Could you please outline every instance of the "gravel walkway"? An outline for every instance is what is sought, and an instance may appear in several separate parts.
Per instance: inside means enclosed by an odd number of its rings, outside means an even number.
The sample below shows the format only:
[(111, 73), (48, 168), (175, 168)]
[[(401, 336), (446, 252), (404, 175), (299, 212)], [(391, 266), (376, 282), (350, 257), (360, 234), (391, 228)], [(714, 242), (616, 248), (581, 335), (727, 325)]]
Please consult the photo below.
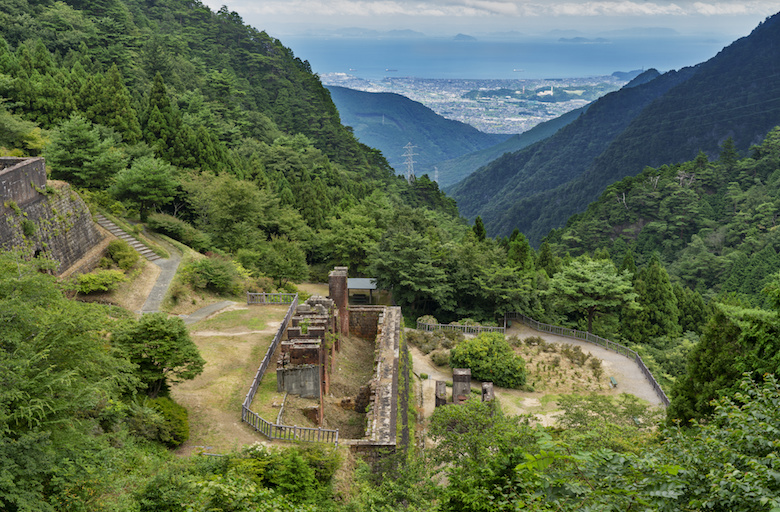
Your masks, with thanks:
[(142, 314), (155, 312), (159, 311), (169, 287), (175, 275), (182, 257), (175, 249), (169, 248), (170, 257), (166, 259), (159, 259), (151, 262), (160, 267), (161, 271), (150, 293), (141, 310)]

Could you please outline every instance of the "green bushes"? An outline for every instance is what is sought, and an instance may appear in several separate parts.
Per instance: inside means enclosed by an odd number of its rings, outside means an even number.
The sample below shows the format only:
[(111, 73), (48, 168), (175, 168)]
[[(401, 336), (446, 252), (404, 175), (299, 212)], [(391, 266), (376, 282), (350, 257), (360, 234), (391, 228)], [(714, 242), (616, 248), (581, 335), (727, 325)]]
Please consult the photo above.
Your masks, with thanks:
[(186, 409), (169, 398), (165, 397), (160, 397), (153, 399), (149, 399), (148, 402), (152, 408), (159, 412), (163, 417), (164, 421), (158, 432), (158, 440), (170, 448), (176, 448), (186, 441), (189, 437), (189, 431), (188, 414)]
[(123, 282), (127, 281), (127, 278), (123, 272), (118, 270), (101, 270), (91, 273), (78, 275), (71, 283), (70, 288), (82, 294), (89, 294), (95, 292), (102, 292), (114, 290)]
[(212, 291), (218, 294), (222, 294), (226, 295), (239, 293), (241, 290), (241, 282), (242, 278), (235, 264), (228, 260), (214, 257), (195, 260), (186, 265), (182, 270), (185, 281), (190, 283), (194, 288)]
[(198, 230), (186, 222), (170, 215), (162, 214), (150, 214), (147, 222), (147, 226), (154, 231), (170, 237), (202, 253), (212, 249), (213, 243), (209, 235)]
[(409, 345), (417, 347), (426, 355), (434, 351), (441, 349), (450, 349), (465, 338), (462, 332), (451, 330), (437, 330), (432, 332), (428, 332), (413, 330), (407, 330), (404, 334)]
[(189, 438), (189, 429), (188, 414), (185, 408), (167, 397), (147, 398), (140, 402), (131, 403), (129, 407), (130, 411), (126, 420), (130, 432), (139, 437), (160, 443), (171, 449), (177, 448)]
[(126, 271), (130, 269), (136, 265), (140, 258), (139, 253), (132, 248), (128, 243), (119, 239), (117, 239), (110, 242), (107, 248), (107, 252), (109, 257), (121, 270)]
[(473, 339), (464, 341), (452, 349), (450, 355), (450, 367), (455, 368), (470, 368), (472, 377), (481, 381), (492, 381), (496, 386), (510, 388), (518, 388), (524, 385), (526, 381), (525, 361), (515, 354), (503, 335), (498, 333), (482, 333)]

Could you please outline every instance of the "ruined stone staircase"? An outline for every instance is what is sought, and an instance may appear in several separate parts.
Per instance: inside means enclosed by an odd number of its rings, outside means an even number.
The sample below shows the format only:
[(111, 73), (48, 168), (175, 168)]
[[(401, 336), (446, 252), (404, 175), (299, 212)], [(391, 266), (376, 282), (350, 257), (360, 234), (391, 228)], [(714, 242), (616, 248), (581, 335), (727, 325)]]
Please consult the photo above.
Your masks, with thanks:
[(128, 234), (111, 221), (101, 214), (96, 214), (97, 223), (118, 238), (125, 241), (142, 256), (149, 261), (155, 261), (161, 259), (158, 255), (135, 238)]

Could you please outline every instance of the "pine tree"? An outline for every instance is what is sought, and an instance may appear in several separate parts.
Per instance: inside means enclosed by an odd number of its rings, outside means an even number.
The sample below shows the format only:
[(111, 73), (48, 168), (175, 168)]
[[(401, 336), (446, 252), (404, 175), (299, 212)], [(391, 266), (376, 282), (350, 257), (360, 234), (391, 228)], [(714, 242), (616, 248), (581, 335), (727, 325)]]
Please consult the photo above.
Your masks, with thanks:
[(104, 188), (111, 178), (120, 170), (125, 167), (127, 160), (123, 152), (116, 148), (114, 139), (102, 140), (98, 129), (88, 120), (80, 116), (74, 115), (54, 132), (46, 153), (47, 165), (51, 170), (52, 178), (66, 180), (79, 187), (94, 188)]
[(548, 277), (552, 277), (559, 271), (561, 266), (560, 259), (553, 255), (550, 244), (545, 240), (540, 246), (536, 263), (536, 268), (539, 270), (543, 270), (547, 273)]
[(133, 143), (141, 140), (141, 130), (136, 111), (132, 106), (129, 93), (123, 82), (121, 75), (116, 65), (112, 65), (105, 75), (100, 74), (94, 75), (85, 83), (82, 103), (90, 105), (86, 110), (87, 116), (91, 121), (114, 129), (122, 135), (127, 142)]
[(510, 265), (513, 266), (522, 271), (530, 271), (534, 269), (534, 252), (524, 235), (518, 232), (517, 236), (509, 244), (507, 258)]
[(473, 231), (476, 236), (478, 241), (483, 242), (486, 238), (486, 230), (483, 222), (481, 216), (477, 216), (473, 227)]
[(677, 299), (666, 271), (655, 253), (648, 266), (638, 273), (634, 283), (634, 288), (638, 296), (637, 301), (641, 307), (641, 312), (633, 314), (628, 313), (622, 317), (623, 332), (626, 337), (637, 343), (648, 343), (655, 338), (664, 337), (674, 337), (679, 335), (681, 331), (679, 323), (679, 311), (677, 305)]

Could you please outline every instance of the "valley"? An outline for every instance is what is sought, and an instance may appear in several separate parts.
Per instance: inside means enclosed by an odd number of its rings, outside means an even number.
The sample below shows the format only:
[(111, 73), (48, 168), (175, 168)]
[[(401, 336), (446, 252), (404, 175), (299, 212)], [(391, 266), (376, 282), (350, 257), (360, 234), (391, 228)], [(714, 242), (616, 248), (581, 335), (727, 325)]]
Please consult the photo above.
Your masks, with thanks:
[[(780, 510), (780, 432), (780, 241), (779, 14), (770, 16), (707, 61), (673, 71), (646, 70), (620, 85), (598, 76), (593, 83), (566, 81), (473, 81), (461, 83), (394, 78), (365, 84), (396, 89), (374, 97), (401, 100), (406, 116), (384, 113), (353, 88), (357, 114), (348, 122), (308, 60), (225, 6), (214, 11), (198, 0), (0, 1), (0, 382), (0, 509), (12, 511), (459, 512), (608, 510), (770, 512)], [(344, 341), (344, 357), (330, 366), (344, 370), (322, 402), (344, 409), (326, 421), (305, 399), (292, 398), (284, 421), (312, 426), (312, 430), (283, 427), (263, 442), (247, 427), (241, 400), (271, 340), (282, 341), (282, 324), (293, 334), (280, 375), (294, 392), (300, 384), (328, 386), (323, 362)], [(427, 176), (399, 177), (389, 153), (363, 141), (360, 130), (387, 125), (399, 132), (415, 122), (433, 151), (455, 154), (445, 191)], [(457, 389), (464, 402), (430, 409), (405, 383), (431, 394), (431, 381), (456, 375), (494, 383), (498, 400), (481, 400), (476, 386)], [(476, 118), (497, 127), (515, 115), (523, 122), (568, 111), (509, 138), (441, 117), (421, 100), (449, 115)], [(303, 434), (338, 424), (359, 437), (365, 421), (383, 435), (343, 444), (308, 442)], [(308, 301), (301, 309), (243, 309), (250, 292), (291, 301), (325, 290), (333, 298)], [(518, 318), (548, 332), (619, 344), (623, 359), (517, 326)], [(275, 381), (258, 378), (254, 414), (280, 416)], [(550, 51), (566, 46), (566, 58), (622, 47), (565, 36)], [(110, 236), (95, 225), (102, 214), (126, 232)], [(349, 278), (361, 278), (355, 304), (348, 305)], [(361, 340), (328, 336), (337, 325)], [(416, 89), (419, 103), (398, 94)], [(232, 303), (242, 306), (202, 319)]]
[[(331, 73), (319, 75), (324, 85), (344, 87), (365, 92), (388, 92), (403, 95), (428, 107), (443, 117), (468, 124), (485, 133), (508, 134), (518, 134), (526, 131), (540, 123), (560, 116), (572, 110), (579, 108), (602, 95), (620, 88), (641, 72), (636, 71), (615, 76), (604, 76), (580, 78), (493, 80), (457, 79), (432, 79), (408, 77), (387, 77), (381, 80), (367, 80), (344, 73)], [(570, 94), (560, 93), (554, 97), (548, 93), (552, 90), (570, 90)]]

